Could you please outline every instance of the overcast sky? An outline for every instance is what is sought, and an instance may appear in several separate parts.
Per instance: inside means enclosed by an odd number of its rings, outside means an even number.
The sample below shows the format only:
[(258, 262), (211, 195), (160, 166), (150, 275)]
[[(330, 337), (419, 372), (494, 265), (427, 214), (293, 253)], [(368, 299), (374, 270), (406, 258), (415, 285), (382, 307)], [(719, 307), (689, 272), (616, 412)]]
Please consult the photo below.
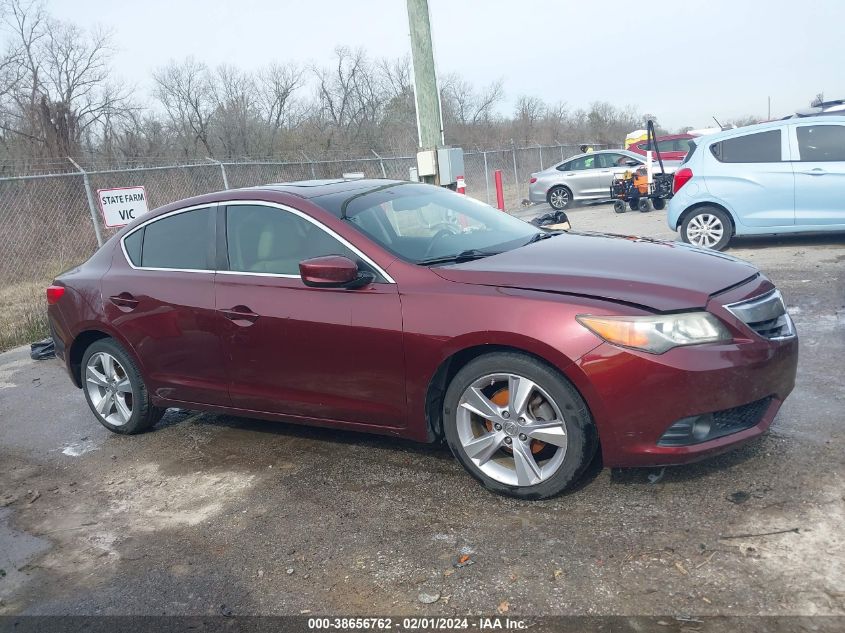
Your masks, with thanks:
[[(710, 126), (714, 115), (721, 120), (748, 115), (766, 116), (768, 95), (772, 98), (772, 116), (782, 116), (804, 106), (820, 91), (830, 98), (845, 98), (845, 1), (839, 0), (714, 0), (630, 1), (604, 0), (429, 0), (438, 73), (458, 72), (479, 85), (503, 79), (506, 99), (500, 109), (509, 112), (515, 99), (522, 94), (536, 95), (549, 102), (565, 101), (573, 110), (600, 99), (654, 114), (666, 128)], [(148, 100), (151, 72), (160, 65), (192, 55), (212, 66), (227, 62), (250, 70), (275, 60), (327, 64), (337, 45), (362, 46), (374, 57), (402, 55), (410, 51), (405, 0), (48, 0), (51, 14), (89, 27), (98, 24), (113, 30), (118, 51), (114, 67), (123, 80), (138, 87), (140, 100)]]

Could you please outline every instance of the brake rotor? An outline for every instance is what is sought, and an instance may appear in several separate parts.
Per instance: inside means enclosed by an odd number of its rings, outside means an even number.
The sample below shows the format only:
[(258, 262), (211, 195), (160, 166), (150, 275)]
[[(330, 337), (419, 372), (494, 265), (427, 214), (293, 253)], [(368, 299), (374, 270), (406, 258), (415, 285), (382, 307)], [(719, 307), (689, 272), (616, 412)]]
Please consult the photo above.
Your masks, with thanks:
[[(490, 399), (493, 403), (501, 407), (507, 406), (509, 401), (509, 390), (507, 387), (503, 387), (492, 395)], [(532, 439), (531, 444), (531, 450), (534, 455), (538, 454), (546, 447), (546, 443), (538, 440)], [(492, 432), (495, 424), (490, 420), (485, 419), (484, 424), (488, 431)], [(512, 452), (512, 449), (506, 446), (502, 446), (503, 449), (508, 452)]]

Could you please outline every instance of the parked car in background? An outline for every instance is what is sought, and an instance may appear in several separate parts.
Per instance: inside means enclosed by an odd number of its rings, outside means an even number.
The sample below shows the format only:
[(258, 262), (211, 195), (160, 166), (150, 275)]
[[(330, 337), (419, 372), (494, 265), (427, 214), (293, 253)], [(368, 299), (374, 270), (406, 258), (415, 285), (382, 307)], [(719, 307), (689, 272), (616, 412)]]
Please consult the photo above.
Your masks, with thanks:
[(494, 492), (533, 499), (555, 495), (575, 482), (600, 449), (604, 466), (666, 465), (694, 461), (763, 434), (794, 386), (799, 342), (779, 291), (751, 264), (680, 244), (619, 236), (546, 232), (470, 198), (431, 185), (383, 180), (303, 182), (226, 191), (177, 202), (143, 216), (115, 235), (84, 264), (58, 277), (47, 291), (49, 321), (57, 352), (97, 420), (115, 433), (136, 434), (153, 427), (170, 406), (341, 429), (365, 431), (429, 442), (444, 439), (467, 471)]
[[(625, 172), (638, 168), (646, 163), (645, 157), (627, 150), (602, 150), (577, 155), (540, 172), (532, 173), (529, 180), (529, 201), (536, 203), (547, 202), (554, 210), (563, 210), (579, 202), (603, 200), (609, 199), (611, 182)], [(675, 168), (677, 162), (665, 165), (668, 172)], [(659, 169), (655, 160), (654, 168)]]
[(720, 250), (726, 247), (733, 236), (830, 231), (845, 231), (845, 117), (825, 116), (776, 121), (739, 128), (696, 139), (695, 146), (674, 175), (674, 196), (669, 202), (667, 220), (670, 228), (680, 232), (683, 241), (700, 246)]
[(845, 99), (837, 99), (839, 100), (819, 101), (814, 102), (814, 104), (807, 108), (799, 110), (794, 114), (783, 118), (787, 119), (792, 118), (800, 118), (823, 115), (834, 116), (841, 116), (845, 115)]
[[(690, 134), (676, 134), (657, 137), (655, 143), (664, 161), (680, 161), (684, 159), (689, 150), (690, 146), (689, 142), (695, 137)], [(649, 140), (640, 140), (630, 145), (628, 150), (644, 157), (649, 149)]]

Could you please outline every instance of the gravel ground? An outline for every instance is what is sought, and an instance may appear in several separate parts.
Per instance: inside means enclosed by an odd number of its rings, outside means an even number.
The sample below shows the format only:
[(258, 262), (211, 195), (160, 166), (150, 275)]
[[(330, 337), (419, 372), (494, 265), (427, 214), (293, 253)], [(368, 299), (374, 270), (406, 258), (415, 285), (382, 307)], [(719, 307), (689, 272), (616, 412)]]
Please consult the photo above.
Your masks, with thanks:
[[(700, 464), (658, 471), (593, 468), (577, 490), (548, 502), (521, 502), (491, 495), (474, 483), (444, 448), (386, 438), (171, 410), (154, 432), (129, 438), (112, 435), (96, 423), (57, 361), (32, 362), (24, 348), (0, 354), (0, 614), (467, 614), (471, 613), (645, 615), (845, 614), (845, 426), (845, 379), (842, 359), (845, 349), (845, 236), (741, 240), (729, 252), (756, 263), (784, 292), (802, 338), (798, 384), (768, 434), (744, 448)], [(573, 227), (672, 239), (662, 212), (615, 214), (607, 204), (572, 210)], [(454, 566), (465, 555), (470, 565)], [(519, 214), (542, 212), (537, 206)]]

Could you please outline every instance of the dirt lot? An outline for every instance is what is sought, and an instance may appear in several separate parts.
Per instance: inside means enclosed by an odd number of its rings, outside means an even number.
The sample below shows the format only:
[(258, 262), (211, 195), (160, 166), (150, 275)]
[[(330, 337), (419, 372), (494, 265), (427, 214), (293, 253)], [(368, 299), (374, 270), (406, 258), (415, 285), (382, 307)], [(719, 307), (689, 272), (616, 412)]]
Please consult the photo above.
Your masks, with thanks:
[[(155, 432), (129, 438), (112, 435), (98, 425), (56, 361), (34, 363), (23, 347), (0, 355), (0, 614), (274, 614), (327, 613), (384, 614), (538, 614), (828, 614), (845, 615), (845, 371), (845, 236), (743, 240), (730, 251), (759, 265), (783, 290), (802, 337), (798, 384), (767, 436), (735, 452), (698, 465), (658, 471), (593, 469), (578, 490), (547, 502), (520, 502), (490, 495), (465, 474), (444, 447), (419, 445), (390, 439), (171, 410)], [(615, 215), (607, 205), (575, 209), (570, 216), (576, 228), (672, 238), (661, 213)], [(457, 568), (452, 564), (464, 554), (472, 564)]]

